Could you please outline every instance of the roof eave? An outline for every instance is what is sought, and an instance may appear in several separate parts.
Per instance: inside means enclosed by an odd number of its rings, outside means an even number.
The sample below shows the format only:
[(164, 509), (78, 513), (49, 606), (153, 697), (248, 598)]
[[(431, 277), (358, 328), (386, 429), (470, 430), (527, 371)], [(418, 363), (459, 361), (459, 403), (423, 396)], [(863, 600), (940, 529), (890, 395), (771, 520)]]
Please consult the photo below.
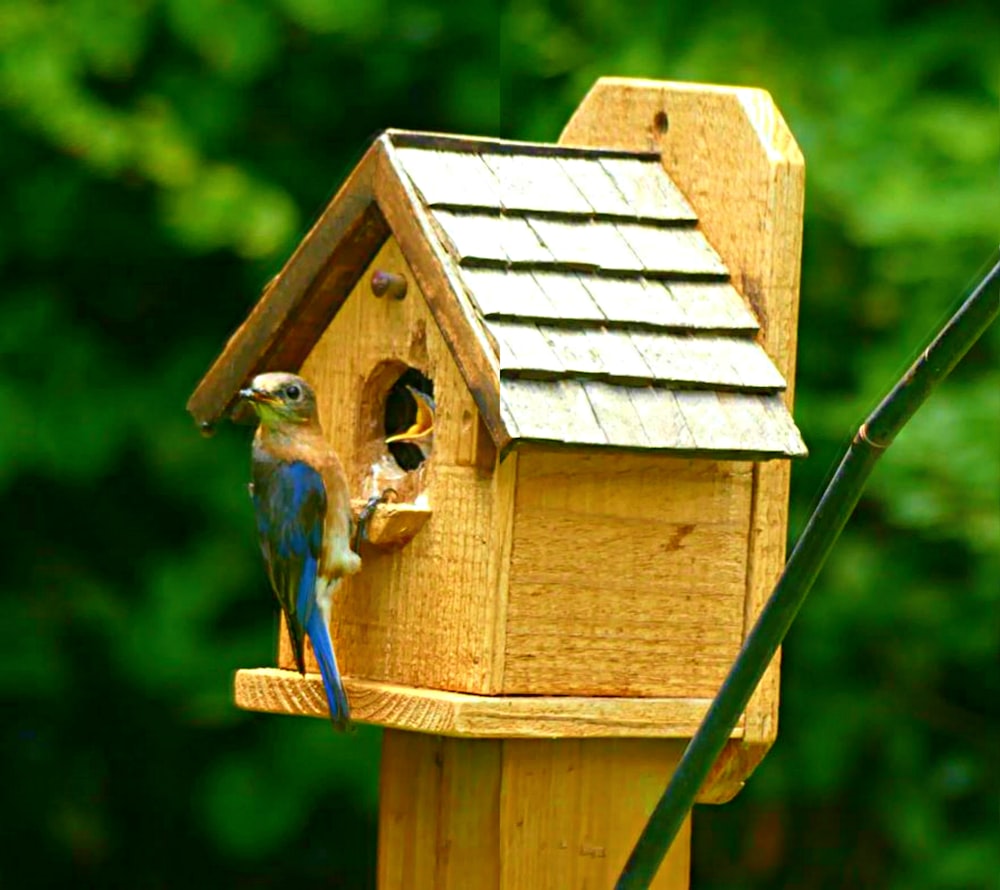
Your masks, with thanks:
[(344, 302), (363, 271), (390, 234), (394, 235), (499, 451), (505, 449), (511, 437), (501, 417), (499, 402), (499, 370), (495, 348), (464, 295), (464, 289), (437, 248), (437, 241), (411, 184), (396, 160), (389, 137), (383, 133), (373, 144), (219, 355), (188, 401), (187, 408), (203, 430), (211, 430), (231, 409), (239, 391), (255, 374), (270, 370), (298, 370)]
[(799, 460), (808, 456), (808, 451), (803, 443), (794, 444), (786, 451), (763, 451), (743, 449), (709, 448), (690, 448), (635, 446), (599, 443), (589, 443), (527, 437), (515, 437), (510, 440), (503, 455), (526, 446), (557, 450), (594, 451), (643, 455), (732, 462), (742, 461), (753, 462), (761, 462), (779, 460)]
[(264, 293), (201, 380), (186, 406), (200, 427), (209, 430), (228, 414), (240, 388), (256, 374), (269, 370), (298, 369), (344, 301), (360, 275), (389, 234), (389, 228), (374, 199), (373, 181), (380, 147), (377, 141), (365, 155)]

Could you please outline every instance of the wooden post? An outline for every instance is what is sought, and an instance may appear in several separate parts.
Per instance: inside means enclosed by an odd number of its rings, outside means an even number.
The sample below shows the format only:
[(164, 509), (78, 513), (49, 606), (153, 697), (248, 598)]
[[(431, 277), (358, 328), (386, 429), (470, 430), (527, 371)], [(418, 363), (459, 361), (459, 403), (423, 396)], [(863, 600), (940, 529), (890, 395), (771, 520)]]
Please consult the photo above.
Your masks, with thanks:
[[(387, 730), (383, 742), (379, 829), (378, 886), (381, 890), (563, 890), (611, 888), (638, 834), (683, 751), (683, 741), (627, 739), (471, 740)], [(680, 833), (653, 886), (659, 890), (686, 890), (688, 886), (690, 838), (688, 826)]]

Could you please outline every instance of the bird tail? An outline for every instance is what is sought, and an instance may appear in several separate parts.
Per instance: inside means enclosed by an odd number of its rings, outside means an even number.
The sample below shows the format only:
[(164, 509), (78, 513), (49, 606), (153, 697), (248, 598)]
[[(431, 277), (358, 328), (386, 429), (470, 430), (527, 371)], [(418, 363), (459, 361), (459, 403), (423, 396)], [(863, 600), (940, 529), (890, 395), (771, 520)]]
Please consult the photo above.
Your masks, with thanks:
[(328, 630), (321, 611), (319, 608), (313, 610), (308, 620), (306, 627), (321, 673), (328, 701), (330, 717), (335, 729), (346, 732), (350, 725), (350, 707), (337, 665)]

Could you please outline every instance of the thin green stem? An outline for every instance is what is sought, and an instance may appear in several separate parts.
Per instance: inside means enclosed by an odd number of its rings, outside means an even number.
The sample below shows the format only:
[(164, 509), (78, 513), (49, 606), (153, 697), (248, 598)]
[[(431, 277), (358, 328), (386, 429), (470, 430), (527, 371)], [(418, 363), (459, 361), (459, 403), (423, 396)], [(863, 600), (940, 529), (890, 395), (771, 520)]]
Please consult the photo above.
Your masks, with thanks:
[(902, 427), (981, 336), (1000, 310), (996, 285), (1000, 277), (1000, 263), (995, 258), (990, 271), (858, 431), (797, 542), (776, 587), (748, 635), (728, 675), (637, 842), (616, 884), (616, 890), (644, 890), (648, 888), (694, 802), (695, 797), (802, 605), (833, 546), (856, 505), (871, 470)]

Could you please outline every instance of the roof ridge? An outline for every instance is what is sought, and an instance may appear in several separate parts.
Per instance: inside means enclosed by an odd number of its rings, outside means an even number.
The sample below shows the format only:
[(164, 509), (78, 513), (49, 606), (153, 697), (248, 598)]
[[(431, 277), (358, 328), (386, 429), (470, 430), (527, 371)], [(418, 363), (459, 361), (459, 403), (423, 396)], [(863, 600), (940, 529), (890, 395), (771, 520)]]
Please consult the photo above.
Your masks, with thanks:
[(383, 133), (395, 148), (415, 148), (463, 153), (480, 152), (499, 154), (576, 158), (618, 158), (652, 162), (659, 162), (661, 158), (660, 152), (574, 146), (551, 143), (503, 139), (495, 137), (449, 134), (430, 131), (399, 130), (390, 128)]
[(698, 220), (689, 218), (667, 218), (635, 213), (596, 211), (573, 211), (557, 209), (527, 209), (492, 206), (484, 204), (459, 203), (452, 200), (437, 200), (425, 204), (432, 210), (447, 211), (457, 216), (517, 217), (527, 219), (537, 218), (541, 220), (572, 221), (585, 220), (589, 222), (630, 223), (658, 229), (698, 229)]

